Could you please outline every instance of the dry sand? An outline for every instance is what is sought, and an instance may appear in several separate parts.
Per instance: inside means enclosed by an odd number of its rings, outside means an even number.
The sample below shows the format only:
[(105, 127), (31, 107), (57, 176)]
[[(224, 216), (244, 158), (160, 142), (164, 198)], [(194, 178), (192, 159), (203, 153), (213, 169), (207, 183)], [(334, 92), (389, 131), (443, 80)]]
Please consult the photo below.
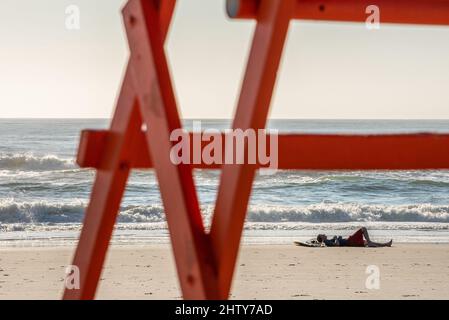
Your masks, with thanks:
[[(243, 247), (241, 252), (233, 288), (232, 298), (237, 299), (418, 299), (449, 299), (449, 244), (397, 244), (391, 248), (306, 248), (284, 245), (248, 245)], [(112, 247), (103, 273), (97, 299), (177, 299), (181, 297), (176, 279), (172, 255), (169, 247), (162, 245)], [(59, 299), (62, 292), (65, 267), (70, 263), (74, 248), (65, 247), (61, 248), (0, 248), (0, 299)], [(370, 265), (376, 265), (380, 272), (380, 289), (367, 289), (365, 283), (368, 276), (365, 269)]]

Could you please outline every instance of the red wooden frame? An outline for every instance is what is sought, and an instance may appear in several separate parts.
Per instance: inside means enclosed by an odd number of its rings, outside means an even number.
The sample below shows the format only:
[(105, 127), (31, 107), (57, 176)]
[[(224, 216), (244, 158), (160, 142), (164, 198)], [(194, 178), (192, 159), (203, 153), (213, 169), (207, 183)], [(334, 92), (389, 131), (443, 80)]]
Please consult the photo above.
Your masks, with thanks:
[[(243, 227), (253, 181), (258, 165), (215, 165), (197, 164), (195, 168), (223, 170), (210, 234), (205, 232), (192, 175), (193, 165), (174, 165), (169, 158), (170, 149), (173, 145), (169, 138), (171, 132), (181, 126), (164, 49), (164, 45), (176, 0), (130, 0), (123, 11), (131, 55), (110, 130), (106, 131), (83, 131), (77, 161), (81, 167), (97, 168), (97, 173), (79, 242), (73, 262), (80, 270), (80, 290), (65, 290), (64, 299), (94, 299), (95, 293), (130, 170), (134, 168), (155, 168), (159, 183), (183, 296), (187, 299), (227, 299), (229, 295)], [(307, 19), (363, 22), (366, 18), (365, 8), (372, 3), (366, 0), (227, 0), (228, 14), (234, 18), (249, 18), (258, 20), (247, 69), (234, 121), (233, 128), (248, 129), (265, 128), (274, 86), (288, 28), (291, 19)], [(404, 135), (280, 135), (279, 140), (279, 169), (449, 169), (449, 135), (428, 134)], [(375, 3), (381, 8), (381, 22), (437, 24), (449, 24), (449, 0), (379, 0)], [(146, 124), (149, 130), (143, 131), (142, 124)]]
[[(368, 16), (366, 12), (366, 8), (371, 5), (375, 5), (380, 9), (381, 21), (383, 23), (424, 24), (433, 25), (445, 25), (449, 24), (449, 1), (445, 0), (378, 0), (374, 1), (358, 0), (294, 0), (295, 4), (292, 13), (292, 19), (308, 20), (329, 21), (365, 22)], [(256, 19), (261, 1), (262, 0), (227, 0), (227, 10), (230, 17), (241, 19)]]

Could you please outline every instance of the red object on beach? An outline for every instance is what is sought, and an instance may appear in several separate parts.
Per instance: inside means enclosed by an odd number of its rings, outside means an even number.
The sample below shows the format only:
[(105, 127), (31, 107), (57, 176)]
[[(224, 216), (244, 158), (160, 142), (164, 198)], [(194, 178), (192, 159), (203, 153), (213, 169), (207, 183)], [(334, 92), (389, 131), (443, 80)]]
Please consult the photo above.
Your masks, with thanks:
[[(227, 299), (229, 295), (249, 199), (257, 165), (229, 165), (216, 166), (203, 163), (195, 165), (173, 164), (169, 155), (173, 144), (170, 140), (170, 133), (181, 126), (164, 49), (164, 44), (174, 10), (175, 0), (130, 0), (123, 11), (131, 55), (112, 123), (109, 131), (83, 131), (77, 161), (80, 166), (97, 168), (97, 173), (73, 263), (80, 271), (80, 289), (65, 290), (64, 299), (93, 299), (95, 294), (114, 226), (130, 171), (134, 168), (155, 168), (160, 188), (182, 291), (184, 299)], [(230, 17), (256, 19), (257, 25), (244, 81), (233, 124), (234, 129), (261, 129), (265, 128), (278, 69), (291, 19), (305, 19), (365, 22), (366, 8), (372, 3), (361, 0), (228, 0), (227, 6)], [(283, 135), (279, 137), (279, 169), (449, 169), (449, 135), (429, 134), (395, 135)], [(382, 21), (394, 23), (449, 24), (449, 0), (379, 0), (375, 3), (380, 9)], [(222, 173), (211, 231), (207, 233), (203, 224), (192, 174), (194, 168), (221, 169)], [(149, 130), (141, 130), (144, 123)]]
[(363, 247), (365, 246), (365, 242), (363, 233), (362, 229), (358, 229), (355, 233), (348, 237), (347, 242), (348, 242), (348, 246), (355, 247)]

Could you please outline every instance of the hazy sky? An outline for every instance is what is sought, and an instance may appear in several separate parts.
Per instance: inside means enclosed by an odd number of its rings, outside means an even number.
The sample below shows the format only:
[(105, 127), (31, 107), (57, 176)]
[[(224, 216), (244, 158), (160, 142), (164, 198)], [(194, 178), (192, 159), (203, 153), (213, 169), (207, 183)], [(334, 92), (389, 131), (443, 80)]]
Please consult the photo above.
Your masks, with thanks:
[[(294, 22), (291, 28), (272, 108), (272, 118), (449, 118), (449, 27), (395, 26), (382, 25), (380, 30), (367, 30), (364, 25)], [(120, 13), (125, 0), (0, 0), (0, 117), (109, 117), (113, 109), (128, 54)], [(224, 0), (179, 0), (167, 48), (178, 100), (183, 116), (187, 118), (228, 118), (232, 116), (240, 86), (254, 26), (252, 22), (230, 21), (225, 15)], [(65, 28), (66, 7), (70, 5), (78, 5), (81, 13), (81, 30), (71, 32)]]

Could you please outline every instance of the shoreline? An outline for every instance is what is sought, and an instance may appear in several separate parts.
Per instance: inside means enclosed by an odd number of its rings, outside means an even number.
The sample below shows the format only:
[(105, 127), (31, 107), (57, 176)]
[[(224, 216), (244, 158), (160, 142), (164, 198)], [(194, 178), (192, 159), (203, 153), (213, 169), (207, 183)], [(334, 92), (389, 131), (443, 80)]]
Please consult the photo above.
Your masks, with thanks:
[[(420, 244), (449, 243), (449, 223), (381, 222), (312, 223), (293, 222), (269, 223), (262, 223), (246, 222), (242, 240), (243, 245), (289, 245), (296, 241), (305, 241), (316, 238), (317, 234), (323, 233), (332, 236), (336, 235), (346, 237), (350, 235), (361, 226), (366, 226), (373, 240), (379, 242), (386, 242), (392, 239), (396, 243)], [(63, 224), (61, 225), (48, 225), (22, 226), (6, 225), (0, 226), (0, 248), (11, 247), (56, 247), (75, 246), (78, 240), (82, 224)], [(170, 239), (165, 223), (118, 223), (115, 227), (111, 243), (115, 245), (147, 245), (170, 244)], [(209, 228), (208, 223), (205, 230)]]
[[(304, 248), (291, 245), (272, 245), (246, 244), (242, 246), (233, 285), (232, 299), (449, 299), (449, 244), (411, 244), (395, 243), (392, 248)], [(157, 244), (151, 245), (111, 245), (98, 290), (97, 299), (181, 299), (170, 245)], [(69, 265), (74, 252), (74, 246), (58, 247), (0, 248), (0, 299), (60, 299), (62, 292), (65, 267)], [(380, 276), (380, 289), (367, 289), (366, 282), (370, 274), (366, 273), (368, 266), (378, 266)]]

